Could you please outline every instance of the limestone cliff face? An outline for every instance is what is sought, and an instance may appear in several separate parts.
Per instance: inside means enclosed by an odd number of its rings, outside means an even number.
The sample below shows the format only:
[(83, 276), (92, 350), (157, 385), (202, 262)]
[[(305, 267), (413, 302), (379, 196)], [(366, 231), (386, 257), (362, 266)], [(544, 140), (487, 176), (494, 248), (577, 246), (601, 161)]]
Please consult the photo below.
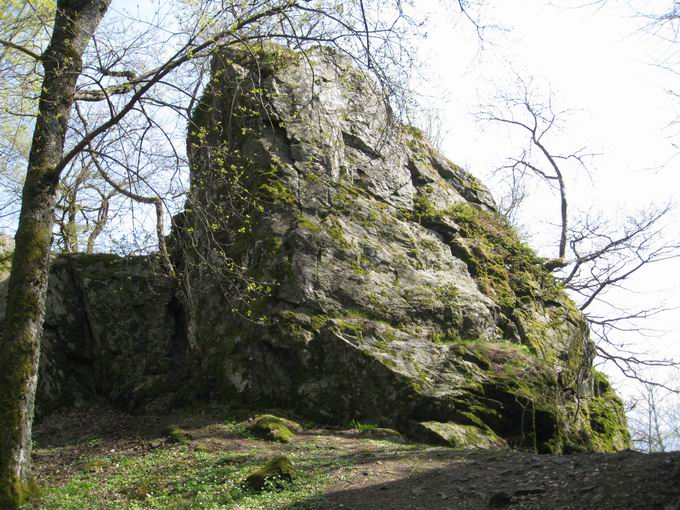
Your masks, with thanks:
[(286, 406), (326, 421), (343, 422), (355, 419), (395, 426), (412, 433), (447, 438), (454, 444), (513, 444), (550, 451), (623, 448), (629, 443), (620, 403), (599, 375), (594, 386), (586, 322), (531, 250), (496, 212), (492, 197), (477, 180), (436, 152), (417, 130), (394, 124), (375, 85), (336, 53), (320, 48), (303, 56), (275, 47), (264, 47), (251, 52), (226, 51), (215, 57), (210, 84), (196, 112), (189, 140), (193, 190), (180, 233), (190, 331), (198, 387), (215, 399)]
[(152, 259), (105, 256), (70, 256), (57, 259), (52, 270), (41, 376), (41, 405), (44, 409), (101, 395), (129, 409), (169, 407), (185, 398), (205, 398), (248, 407), (285, 406), (316, 420), (343, 424), (353, 419), (396, 428), (412, 436), (459, 446), (521, 446), (554, 453), (581, 449), (610, 451), (630, 445), (621, 404), (602, 375), (592, 370), (592, 350), (585, 321), (535, 255), (496, 212), (493, 199), (481, 183), (433, 149), (417, 130), (395, 124), (376, 86), (342, 57), (322, 48), (301, 55), (272, 45), (250, 51), (226, 50), (214, 58), (212, 78), (194, 115), (189, 137), (192, 189), (185, 213), (177, 218), (172, 240), (178, 282), (162, 275)]

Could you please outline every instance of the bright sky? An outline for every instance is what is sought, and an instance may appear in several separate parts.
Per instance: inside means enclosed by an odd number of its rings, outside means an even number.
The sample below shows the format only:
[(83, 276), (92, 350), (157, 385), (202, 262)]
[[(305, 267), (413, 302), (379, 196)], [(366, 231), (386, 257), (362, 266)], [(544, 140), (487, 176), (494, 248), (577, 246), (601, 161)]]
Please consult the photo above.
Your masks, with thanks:
[[(489, 172), (502, 164), (505, 157), (517, 154), (509, 131), (475, 121), (473, 114), (498, 91), (509, 91), (513, 71), (524, 77), (533, 76), (537, 82), (552, 92), (556, 109), (578, 109), (565, 121), (556, 151), (585, 147), (601, 155), (592, 161), (590, 178), (585, 172), (568, 183), (571, 208), (600, 209), (617, 218), (653, 203), (661, 205), (671, 201), (680, 201), (680, 154), (672, 143), (680, 144), (679, 128), (671, 129), (668, 124), (680, 116), (680, 102), (666, 93), (670, 87), (678, 88), (678, 76), (654, 65), (672, 54), (673, 46), (643, 29), (645, 23), (626, 2), (608, 2), (601, 8), (565, 9), (541, 0), (507, 0), (490, 2), (480, 10), (483, 21), (499, 24), (509, 30), (487, 32), (488, 42), (481, 47), (474, 31), (453, 9), (433, 0), (417, 0), (418, 11), (432, 13), (427, 39), (420, 48), (424, 79), (414, 83), (417, 90), (431, 97), (431, 105), (440, 111), (445, 135), (441, 148), (452, 159), (479, 176), (487, 183), (492, 182)], [(628, 306), (665, 301), (668, 306), (680, 306), (680, 259), (650, 268), (632, 282), (635, 293), (622, 293), (618, 299)], [(521, 220), (531, 229), (534, 247), (554, 246), (555, 234), (550, 225), (557, 221), (558, 206), (557, 197), (536, 191)], [(680, 359), (680, 320), (676, 311), (659, 318), (652, 326), (665, 332), (650, 345), (636, 334), (626, 340), (638, 342), (642, 349), (652, 348), (661, 353), (672, 353)], [(680, 214), (676, 213), (665, 233), (668, 239), (680, 240)], [(668, 9), (668, 0), (642, 2), (644, 8)]]

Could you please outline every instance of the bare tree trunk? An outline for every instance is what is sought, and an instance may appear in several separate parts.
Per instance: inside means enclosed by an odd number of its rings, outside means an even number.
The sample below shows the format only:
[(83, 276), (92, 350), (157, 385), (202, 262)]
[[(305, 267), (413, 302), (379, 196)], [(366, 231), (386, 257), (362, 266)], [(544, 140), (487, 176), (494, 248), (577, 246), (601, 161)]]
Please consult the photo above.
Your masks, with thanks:
[(62, 231), (64, 243), (64, 251), (68, 253), (73, 253), (78, 252), (79, 247), (77, 217), (78, 208), (77, 193), (79, 184), (78, 180), (73, 184), (73, 188), (65, 193), (64, 199), (66, 203), (66, 224), (62, 226)]
[(22, 198), (22, 205), (8, 290), (8, 301), (0, 345), (0, 508), (7, 510), (18, 509), (23, 499), (26, 485), (30, 480), (31, 434), (41, 337), (45, 306), (54, 211), (60, 174), (58, 165), (62, 161), (66, 128), (74, 98), (77, 80), (82, 68), (82, 55), (91, 37), (109, 6), (110, 0), (59, 0), (50, 43), (42, 58), (44, 69), (44, 79)]
[(558, 254), (558, 260), (564, 260), (566, 256), (566, 251), (568, 232), (568, 206), (566, 192), (566, 187), (562, 173), (554, 157), (545, 147), (540, 140), (539, 141), (534, 134), (533, 139), (534, 144), (541, 150), (553, 168), (554, 174), (551, 178), (557, 180), (560, 196), (560, 217), (561, 221)]
[(111, 194), (101, 194), (101, 201), (94, 227), (88, 238), (87, 243), (86, 253), (93, 254), (94, 252), (96, 241), (98, 237), (103, 231), (108, 220), (109, 202)]

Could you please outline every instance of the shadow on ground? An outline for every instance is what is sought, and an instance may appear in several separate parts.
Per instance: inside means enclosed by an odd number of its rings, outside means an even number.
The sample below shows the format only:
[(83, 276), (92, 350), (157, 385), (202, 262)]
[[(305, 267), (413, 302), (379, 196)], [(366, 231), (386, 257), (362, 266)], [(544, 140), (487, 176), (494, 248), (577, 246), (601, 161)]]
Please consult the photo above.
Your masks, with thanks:
[[(495, 509), (645, 509), (680, 510), (680, 453), (653, 454), (649, 455), (630, 451), (617, 454), (578, 454), (567, 456), (554, 456), (512, 452), (466, 452), (454, 451), (450, 453), (434, 452), (414, 455), (432, 466), (393, 480), (396, 469), (387, 458), (363, 463), (363, 477), (335, 483), (327, 492), (325, 501), (308, 506), (317, 510), (350, 509), (394, 510)], [(411, 466), (414, 459), (410, 455), (397, 461)], [(421, 468), (421, 463), (415, 463), (416, 469)], [(296, 505), (289, 508), (302, 508)]]

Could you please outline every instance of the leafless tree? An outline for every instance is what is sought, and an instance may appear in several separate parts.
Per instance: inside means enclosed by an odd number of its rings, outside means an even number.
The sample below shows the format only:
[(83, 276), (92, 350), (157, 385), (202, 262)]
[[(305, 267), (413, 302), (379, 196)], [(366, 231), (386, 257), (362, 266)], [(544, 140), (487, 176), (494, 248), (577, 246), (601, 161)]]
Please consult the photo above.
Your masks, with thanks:
[(575, 221), (569, 233), (569, 265), (557, 274), (586, 317), (596, 341), (598, 354), (616, 365), (626, 376), (644, 382), (649, 382), (644, 367), (667, 367), (680, 368), (680, 363), (670, 358), (651, 358), (639, 349), (629, 347), (624, 338), (634, 333), (638, 337), (649, 337), (657, 333), (646, 325), (655, 317), (670, 310), (662, 304), (644, 305), (631, 309), (618, 302), (629, 288), (632, 279), (651, 265), (680, 258), (680, 242), (666, 240), (663, 233), (668, 229), (673, 208), (670, 204), (659, 208), (652, 206), (633, 214), (615, 219), (601, 215), (584, 214)]
[(678, 450), (680, 446), (680, 403), (677, 393), (671, 392), (666, 389), (670, 384), (666, 382), (648, 382), (640, 385), (637, 389), (637, 393), (629, 399), (629, 408), (627, 413), (633, 443), (638, 450), (649, 453)]
[(544, 101), (537, 97), (539, 93), (532, 80), (526, 80), (518, 75), (515, 82), (516, 90), (508, 94), (499, 94), (493, 103), (486, 105), (478, 115), (480, 121), (508, 126), (523, 134), (526, 141), (520, 148), (518, 155), (509, 157), (508, 162), (500, 167), (500, 171), (510, 172), (513, 182), (510, 205), (506, 210), (510, 217), (526, 195), (522, 190), (526, 175), (531, 174), (541, 180), (552, 189), (556, 190), (559, 196), (559, 205), (560, 231), (558, 241), (557, 257), (550, 262), (556, 267), (564, 266), (567, 249), (569, 224), (568, 197), (565, 172), (570, 171), (573, 164), (583, 169), (586, 168), (586, 159), (594, 155), (586, 152), (585, 147), (578, 148), (566, 153), (558, 153), (550, 148), (551, 138), (560, 128), (560, 123), (571, 110), (554, 110), (550, 93)]
[(615, 364), (626, 376), (643, 381), (648, 381), (644, 374), (644, 367), (680, 367), (680, 363), (672, 359), (650, 357), (629, 347), (623, 338), (630, 334), (644, 335), (652, 333), (646, 325), (653, 317), (668, 310), (662, 305), (643, 306), (627, 310), (620, 301), (627, 286), (637, 274), (652, 265), (680, 257), (680, 242), (666, 239), (664, 235), (673, 211), (672, 205), (657, 207), (652, 205), (636, 213), (614, 217), (595, 213), (574, 213), (569, 206), (569, 195), (565, 181), (569, 171), (587, 170), (586, 162), (594, 155), (583, 146), (567, 152), (557, 152), (554, 148), (567, 116), (572, 110), (555, 109), (550, 93), (544, 98), (531, 81), (517, 76), (515, 92), (507, 94), (500, 94), (496, 102), (484, 108), (478, 117), (483, 121), (506, 126), (525, 137), (518, 154), (499, 167), (498, 173), (509, 181), (510, 192), (507, 200), (501, 200), (502, 212), (512, 220), (528, 194), (528, 182), (537, 179), (556, 191), (559, 197), (560, 213), (560, 229), (558, 239), (558, 257), (547, 259), (544, 263), (563, 284), (589, 322), (599, 356)]
[(498, 198), (498, 211), (519, 231), (525, 229), (519, 218), (521, 208), (528, 198), (529, 194), (527, 183), (527, 172), (526, 168), (512, 167), (509, 170), (503, 167), (500, 167), (494, 171), (495, 176), (499, 178), (504, 187), (507, 191)]

